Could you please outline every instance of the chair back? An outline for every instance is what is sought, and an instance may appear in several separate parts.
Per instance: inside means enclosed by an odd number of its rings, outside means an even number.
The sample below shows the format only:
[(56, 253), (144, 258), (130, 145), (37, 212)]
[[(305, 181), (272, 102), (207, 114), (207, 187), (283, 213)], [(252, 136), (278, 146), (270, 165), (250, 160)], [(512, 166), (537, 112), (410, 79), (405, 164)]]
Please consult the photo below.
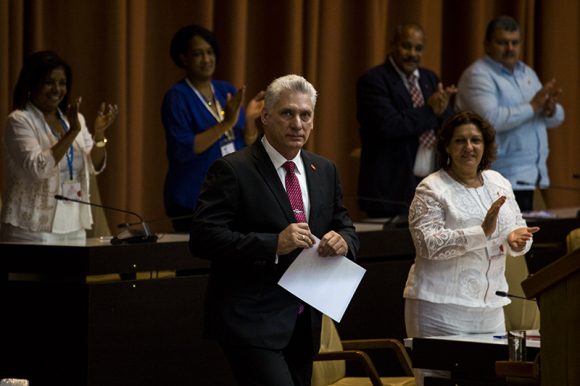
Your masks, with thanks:
[[(540, 328), (540, 314), (538, 306), (536, 302), (532, 301), (514, 298), (510, 304), (504, 307), (505, 320), (506, 324), (506, 330), (531, 330)], [(525, 297), (521, 284), (529, 275), (529, 273), (524, 256), (508, 256), (506, 258), (505, 276), (508, 283), (509, 291), (512, 294)]]
[[(335, 361), (315, 361), (313, 365), (312, 386), (325, 386), (336, 382), (345, 377), (346, 371), (345, 361), (341, 360)], [(343, 347), (334, 323), (331, 318), (323, 314), (322, 324), (320, 352), (342, 351)]]
[(580, 248), (580, 228), (579, 228), (572, 230), (567, 236), (567, 253), (570, 253), (579, 248)]

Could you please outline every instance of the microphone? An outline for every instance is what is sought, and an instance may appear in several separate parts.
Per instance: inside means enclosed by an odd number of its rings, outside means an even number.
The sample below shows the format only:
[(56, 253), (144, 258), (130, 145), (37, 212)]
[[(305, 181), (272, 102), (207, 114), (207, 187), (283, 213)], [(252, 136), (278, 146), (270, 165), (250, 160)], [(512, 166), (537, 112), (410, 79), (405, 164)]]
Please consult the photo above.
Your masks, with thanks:
[[(90, 202), (70, 198), (60, 195), (54, 195), (56, 200), (75, 202), (86, 205), (98, 207), (109, 210), (121, 212), (135, 216), (139, 219), (139, 223), (127, 224), (121, 224), (118, 226), (126, 229), (111, 239), (111, 244), (117, 245), (118, 244), (124, 244), (147, 243), (156, 242), (159, 237), (151, 232), (148, 226), (140, 215), (135, 212), (131, 211), (107, 206)], [(131, 229), (131, 225), (140, 225), (142, 229)]]
[(528, 299), (524, 297), (507, 293), (508, 292), (501, 291), (497, 291), (494, 293), (498, 296), (504, 297), (515, 298), (526, 300), (531, 300), (533, 299)]

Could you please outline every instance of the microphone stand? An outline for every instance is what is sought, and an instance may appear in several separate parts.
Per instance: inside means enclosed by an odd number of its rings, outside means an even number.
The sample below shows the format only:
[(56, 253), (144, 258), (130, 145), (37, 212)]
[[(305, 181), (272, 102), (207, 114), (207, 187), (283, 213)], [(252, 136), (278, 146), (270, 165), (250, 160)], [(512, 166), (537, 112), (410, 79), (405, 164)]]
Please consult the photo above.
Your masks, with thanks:
[[(147, 224), (141, 216), (135, 212), (131, 211), (85, 201), (70, 198), (60, 195), (54, 195), (55, 199), (63, 201), (75, 202), (86, 205), (98, 207), (109, 210), (116, 211), (132, 215), (139, 219), (139, 223), (129, 224), (122, 224), (125, 230), (111, 239), (111, 244), (115, 245), (120, 244), (127, 244), (144, 243), (157, 242), (158, 236), (151, 232)], [(137, 225), (137, 224), (141, 226), (142, 230), (137, 230), (129, 228), (132, 225)]]
[(517, 295), (511, 294), (504, 291), (497, 291), (496, 290), (495, 295), (502, 297), (504, 297), (515, 298), (525, 300), (534, 300), (532, 299), (528, 299), (528, 298)]

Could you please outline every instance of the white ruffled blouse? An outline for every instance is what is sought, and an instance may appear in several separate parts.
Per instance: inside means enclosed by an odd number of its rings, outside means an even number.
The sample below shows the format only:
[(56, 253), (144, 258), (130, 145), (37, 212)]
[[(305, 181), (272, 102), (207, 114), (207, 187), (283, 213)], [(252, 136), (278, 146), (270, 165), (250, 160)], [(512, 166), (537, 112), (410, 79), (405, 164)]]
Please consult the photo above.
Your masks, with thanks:
[[(35, 232), (52, 232), (58, 203), (54, 196), (61, 193), (61, 176), (59, 165), (55, 161), (51, 149), (58, 140), (51, 132), (41, 111), (29, 102), (24, 110), (15, 110), (8, 116), (4, 139), (4, 167), (5, 174), (3, 190), (3, 202), (1, 222), (6, 223)], [(91, 149), (94, 143), (83, 116), (78, 115), (82, 130), (75, 140), (75, 148), (81, 150), (78, 155), (83, 158), (82, 167), (79, 173), (82, 194), (79, 200), (90, 201), (89, 188), (89, 173), (99, 174), (105, 166), (95, 172), (90, 156)], [(79, 223), (82, 229), (90, 229), (92, 222), (90, 206), (84, 205), (79, 210)]]
[[(516, 252), (511, 249), (507, 241), (508, 234), (515, 229), (527, 226), (517, 204), (509, 181), (495, 171), (487, 170), (482, 172), (483, 186), (478, 188), (469, 188), (456, 181), (442, 169), (425, 178), (418, 186), (409, 212), (409, 226), (416, 251), (415, 261), (410, 270), (404, 291), (404, 298), (419, 299), (435, 303), (455, 304), (470, 307), (500, 307), (510, 303), (508, 298), (496, 296), (495, 291), (509, 291), (505, 275), (505, 263), (506, 255), (517, 256), (525, 254), (531, 248), (531, 239), (523, 251)], [(496, 231), (487, 239), (481, 226), (488, 209), (495, 200), (504, 194), (508, 199), (500, 209)]]

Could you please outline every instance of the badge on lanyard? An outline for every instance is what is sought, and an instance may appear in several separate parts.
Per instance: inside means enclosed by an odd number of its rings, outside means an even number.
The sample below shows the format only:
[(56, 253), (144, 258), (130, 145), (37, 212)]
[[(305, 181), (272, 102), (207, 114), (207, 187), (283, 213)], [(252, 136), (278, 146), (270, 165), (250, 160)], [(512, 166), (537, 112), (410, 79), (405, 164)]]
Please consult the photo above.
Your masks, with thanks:
[[(63, 183), (61, 191), (63, 196), (70, 199), (78, 200), (81, 196), (81, 186), (80, 182), (73, 179), (73, 173), (74, 151), (74, 147), (72, 143), (65, 153), (66, 160), (67, 162), (68, 176)], [(63, 118), (59, 113), (57, 117), (60, 123), (66, 134), (70, 128), (66, 122)], [(56, 138), (60, 140), (61, 139), (60, 135), (59, 135), (50, 128), (51, 131)]]
[(228, 154), (232, 153), (236, 151), (235, 146), (233, 141), (225, 141), (221, 144), (220, 145), (221, 155), (224, 156)]
[[(190, 79), (186, 79), (187, 83), (194, 92), (198, 98), (211, 115), (215, 118), (217, 122), (223, 122), (225, 113), (219, 101), (215, 95), (215, 91), (212, 84), (210, 84), (212, 92), (212, 95), (214, 95), (215, 105), (215, 109), (207, 104), (207, 103), (201, 94), (189, 80)], [(220, 144), (220, 151), (222, 156), (232, 153), (236, 151), (234, 142), (235, 138), (235, 134), (233, 129), (229, 129), (224, 135), (224, 137)]]
[(72, 180), (66, 180), (62, 185), (62, 195), (67, 198), (70, 199), (79, 200), (81, 197), (81, 186), (80, 182)]

